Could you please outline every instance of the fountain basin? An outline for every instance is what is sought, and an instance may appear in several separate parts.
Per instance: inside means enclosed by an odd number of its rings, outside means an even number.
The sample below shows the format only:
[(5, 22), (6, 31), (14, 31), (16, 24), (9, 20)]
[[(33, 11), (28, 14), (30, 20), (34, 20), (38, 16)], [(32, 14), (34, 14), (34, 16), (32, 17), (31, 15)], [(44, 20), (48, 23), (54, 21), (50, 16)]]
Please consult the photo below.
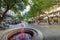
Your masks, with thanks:
[[(30, 28), (24, 28), (24, 33), (26, 33), (30, 35), (31, 36), (31, 40), (42, 40), (43, 38), (42, 33), (37, 30)], [(5, 32), (1, 38), (1, 40), (10, 40), (15, 36), (20, 34), (21, 32), (20, 33), (20, 28), (16, 28), (18, 29), (12, 29), (8, 31), (5, 31)]]

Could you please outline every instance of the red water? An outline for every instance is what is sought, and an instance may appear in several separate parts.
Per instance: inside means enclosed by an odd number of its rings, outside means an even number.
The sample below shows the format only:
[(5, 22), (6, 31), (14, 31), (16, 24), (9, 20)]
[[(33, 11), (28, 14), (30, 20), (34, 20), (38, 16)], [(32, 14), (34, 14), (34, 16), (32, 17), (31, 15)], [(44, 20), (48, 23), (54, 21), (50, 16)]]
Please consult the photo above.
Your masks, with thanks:
[(24, 40), (25, 36), (23, 35), (25, 35), (24, 32), (24, 26), (25, 25), (21, 24), (21, 28), (19, 29), (21, 29), (20, 38)]

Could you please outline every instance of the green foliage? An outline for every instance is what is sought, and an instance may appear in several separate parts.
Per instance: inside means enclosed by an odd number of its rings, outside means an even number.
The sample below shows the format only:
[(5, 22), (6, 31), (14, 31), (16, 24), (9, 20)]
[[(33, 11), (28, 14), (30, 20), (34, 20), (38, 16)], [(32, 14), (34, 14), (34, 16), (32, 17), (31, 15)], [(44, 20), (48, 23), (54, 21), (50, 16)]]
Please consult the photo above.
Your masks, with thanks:
[(57, 5), (55, 4), (60, 3), (60, 0), (32, 0), (34, 4), (35, 5), (31, 6), (31, 8), (27, 15), (29, 15), (31, 17), (37, 16), (38, 15), (43, 14), (43, 10), (47, 10), (54, 5)]
[(6, 9), (7, 9), (8, 6), (9, 8), (9, 9), (14, 11), (15, 12), (19, 12), (19, 10), (22, 11), (28, 3), (28, 0), (0, 0), (0, 9), (2, 7)]
[[(30, 17), (28, 18), (33, 17), (34, 17), (39, 15), (43, 13), (43, 10), (49, 9), (50, 7), (57, 4), (58, 3), (60, 3), (60, 0), (32, 0), (33, 2), (33, 6), (31, 6), (31, 8), (29, 12), (27, 12), (29, 13), (25, 15), (29, 15), (26, 17)], [(8, 6), (9, 10), (11, 10), (15, 12), (16, 13), (20, 13), (19, 10), (22, 11), (25, 9), (26, 5), (30, 4), (28, 2), (28, 0), (0, 0), (0, 10), (2, 6), (3, 8), (7, 9)], [(19, 14), (18, 18), (22, 18), (22, 19), (24, 18), (20, 15)]]
[[(20, 14), (20, 11), (22, 11), (27, 7), (25, 6), (29, 4), (28, 1), (29, 0), (0, 0), (0, 10), (1, 12), (1, 7), (6, 9), (4, 13), (2, 12), (4, 15), (6, 14), (8, 10), (10, 10), (15, 11), (13, 12), (19, 14), (17, 17), (20, 19), (24, 19), (23, 18)], [(16, 17), (12, 17), (10, 18), (14, 18)], [(7, 11), (6, 12), (6, 10), (7, 10)]]
[(25, 17), (21, 16), (21, 14), (17, 14), (16, 17), (17, 19), (24, 20), (24, 18)]

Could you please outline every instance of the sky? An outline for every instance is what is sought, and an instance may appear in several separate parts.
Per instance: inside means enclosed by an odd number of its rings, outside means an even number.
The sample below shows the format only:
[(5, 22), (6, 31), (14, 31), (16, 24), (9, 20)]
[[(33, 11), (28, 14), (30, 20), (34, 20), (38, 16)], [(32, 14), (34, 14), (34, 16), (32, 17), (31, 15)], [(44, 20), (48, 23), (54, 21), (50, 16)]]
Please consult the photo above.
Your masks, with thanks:
[[(29, 4), (28, 6), (27, 4), (26, 9), (23, 9), (25, 10), (21, 12), (21, 15), (23, 15), (28, 12), (31, 8)], [(28, 0), (28, 1), (32, 6), (33, 4), (32, 0)]]
[(21, 12), (21, 15), (23, 15), (29, 11), (30, 9), (30, 5), (27, 5), (25, 10), (24, 8), (24, 11)]

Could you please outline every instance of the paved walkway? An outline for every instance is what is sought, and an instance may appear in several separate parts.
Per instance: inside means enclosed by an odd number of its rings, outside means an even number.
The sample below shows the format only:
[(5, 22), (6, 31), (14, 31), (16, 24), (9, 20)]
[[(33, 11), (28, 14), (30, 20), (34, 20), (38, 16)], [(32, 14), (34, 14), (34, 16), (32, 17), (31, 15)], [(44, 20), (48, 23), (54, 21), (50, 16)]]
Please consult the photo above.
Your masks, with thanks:
[(55, 22), (55, 24), (51, 24), (51, 25), (47, 23), (39, 23), (41, 24), (34, 23), (34, 25), (37, 25), (41, 27), (60, 27), (60, 24), (56, 24)]

